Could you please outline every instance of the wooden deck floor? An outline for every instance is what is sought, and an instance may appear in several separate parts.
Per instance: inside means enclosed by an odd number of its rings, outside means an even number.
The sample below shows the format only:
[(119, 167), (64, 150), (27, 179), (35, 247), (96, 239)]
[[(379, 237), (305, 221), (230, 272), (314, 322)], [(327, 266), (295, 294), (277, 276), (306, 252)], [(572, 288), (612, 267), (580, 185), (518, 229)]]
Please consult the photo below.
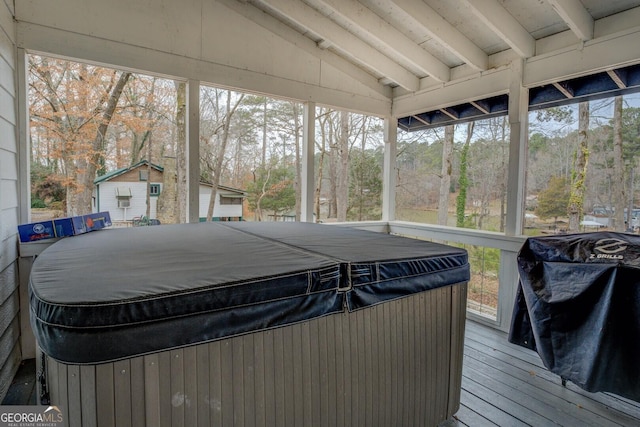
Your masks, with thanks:
[(562, 386), (560, 378), (545, 369), (537, 353), (508, 343), (506, 334), (468, 320), (466, 327), (461, 403), (461, 408), (455, 416), (459, 426), (481, 427), (486, 426), (603, 426), (640, 426), (640, 403), (627, 400), (610, 394), (586, 392), (569, 382), (566, 388)]

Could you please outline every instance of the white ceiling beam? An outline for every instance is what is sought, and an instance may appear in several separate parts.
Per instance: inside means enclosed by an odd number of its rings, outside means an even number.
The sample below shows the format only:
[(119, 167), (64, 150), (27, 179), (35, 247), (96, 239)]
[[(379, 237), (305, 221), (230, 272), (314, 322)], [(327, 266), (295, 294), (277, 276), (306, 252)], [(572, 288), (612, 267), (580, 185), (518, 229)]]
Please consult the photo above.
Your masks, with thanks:
[(448, 66), (436, 58), (370, 10), (354, 0), (307, 0), (312, 5), (330, 9), (332, 13), (339, 15), (357, 29), (359, 34), (366, 34), (366, 38), (372, 39), (387, 46), (423, 72), (441, 82), (446, 82), (450, 80), (450, 70)]
[(315, 33), (321, 37), (335, 48), (359, 62), (393, 81), (408, 91), (414, 92), (419, 89), (419, 78), (387, 57), (334, 22), (322, 15), (314, 9), (299, 1), (279, 0), (262, 0), (263, 4), (280, 14)]
[(580, 40), (585, 41), (593, 39), (594, 33), (594, 19), (580, 1), (581, 0), (548, 0), (548, 1), (556, 12), (567, 24), (572, 31)]
[(535, 40), (527, 30), (496, 0), (466, 0), (474, 14), (480, 19), (495, 33), (501, 38), (520, 56), (524, 58), (528, 58), (534, 56), (535, 52)]
[(453, 53), (472, 67), (478, 70), (483, 71), (488, 69), (489, 65), (488, 55), (447, 21), (433, 9), (425, 3), (421, 1), (409, 0), (390, 0), (397, 6), (423, 26), (435, 40)]

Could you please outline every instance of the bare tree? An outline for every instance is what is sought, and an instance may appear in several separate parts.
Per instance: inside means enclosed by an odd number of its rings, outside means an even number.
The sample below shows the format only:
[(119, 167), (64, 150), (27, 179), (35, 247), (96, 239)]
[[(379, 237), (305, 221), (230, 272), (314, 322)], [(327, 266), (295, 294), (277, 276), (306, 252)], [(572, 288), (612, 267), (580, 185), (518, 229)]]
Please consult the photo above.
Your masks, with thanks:
[(438, 209), (438, 225), (447, 225), (448, 215), (449, 199), (452, 170), (452, 163), (454, 139), (454, 125), (449, 125), (445, 127), (445, 137), (443, 143), (442, 162), (442, 166), (440, 178), (440, 185)]
[(579, 117), (578, 146), (575, 159), (571, 182), (570, 196), (567, 211), (569, 219), (568, 231), (575, 232), (579, 230), (579, 225), (583, 212), (584, 198), (586, 186), (585, 182), (587, 175), (589, 154), (588, 139), (589, 117), (589, 101), (579, 103)]
[(212, 186), (206, 220), (211, 221), (213, 217), (218, 186), (220, 184), (225, 152), (229, 138), (231, 122), (234, 114), (244, 97), (244, 93), (240, 95), (233, 106), (231, 104), (231, 91), (228, 90), (226, 100), (226, 110), (227, 112), (224, 117), (222, 125), (222, 134), (217, 152), (215, 158), (215, 164), (212, 170)]
[(175, 118), (177, 130), (176, 141), (176, 152), (177, 202), (176, 206), (178, 223), (185, 223), (187, 218), (186, 212), (187, 200), (187, 178), (186, 173), (187, 169), (186, 150), (186, 83), (175, 81), (176, 93), (176, 109)]
[[(626, 198), (625, 193), (624, 163), (623, 152), (622, 120), (623, 100), (622, 96), (616, 96), (614, 104), (613, 129), (613, 177), (612, 196), (614, 211), (614, 230), (620, 232), (625, 231), (624, 211)], [(631, 218), (631, 211), (629, 211), (628, 219)]]
[(337, 180), (336, 195), (337, 220), (343, 222), (347, 220), (349, 180), (349, 173), (348, 169), (349, 159), (349, 113), (345, 111), (340, 111), (340, 131), (336, 143), (337, 166), (336, 175)]

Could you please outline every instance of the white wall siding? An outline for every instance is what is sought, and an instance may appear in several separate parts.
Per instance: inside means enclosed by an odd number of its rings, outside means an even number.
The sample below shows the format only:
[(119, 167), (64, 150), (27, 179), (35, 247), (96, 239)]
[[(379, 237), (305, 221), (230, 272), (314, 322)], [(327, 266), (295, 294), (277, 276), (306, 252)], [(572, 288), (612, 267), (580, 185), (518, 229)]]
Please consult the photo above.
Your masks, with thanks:
[[(143, 181), (139, 182), (104, 182), (100, 184), (98, 193), (99, 203), (96, 207), (96, 210), (109, 212), (112, 221), (117, 221), (132, 220), (134, 217), (145, 216), (147, 211), (146, 200), (147, 183)], [(130, 188), (132, 196), (130, 200), (130, 207), (125, 209), (118, 207), (118, 202), (116, 196), (116, 191), (117, 187)], [(157, 218), (157, 197), (151, 197), (150, 200), (151, 205), (150, 218)], [(162, 184), (160, 183), (151, 183), (154, 184)]]
[[(213, 218), (217, 217), (221, 218), (226, 217), (242, 217), (243, 212), (242, 205), (221, 205), (220, 200), (220, 191), (216, 195), (216, 202), (214, 207)], [(201, 185), (199, 189), (199, 217), (206, 219), (210, 200), (211, 190), (210, 186)]]
[[(20, 333), (19, 311), (20, 303), (18, 284), (17, 241), (17, 229), (19, 214), (19, 150), (16, 133), (16, 64), (15, 27), (13, 20), (13, 1), (4, 0), (0, 5), (0, 362), (0, 400), (4, 397), (22, 358), (19, 341)], [(29, 159), (21, 159), (21, 163), (26, 167)]]

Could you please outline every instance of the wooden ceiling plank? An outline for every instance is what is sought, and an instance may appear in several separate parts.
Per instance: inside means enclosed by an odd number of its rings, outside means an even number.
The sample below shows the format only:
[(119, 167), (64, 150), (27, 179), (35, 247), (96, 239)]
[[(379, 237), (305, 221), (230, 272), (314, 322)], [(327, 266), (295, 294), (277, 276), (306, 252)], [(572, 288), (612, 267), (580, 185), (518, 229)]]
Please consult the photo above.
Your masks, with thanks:
[(435, 40), (472, 67), (478, 70), (483, 71), (488, 69), (489, 65), (488, 55), (463, 34), (454, 27), (433, 9), (425, 3), (421, 1), (409, 0), (392, 0), (392, 2), (406, 13), (411, 16), (424, 27)]

